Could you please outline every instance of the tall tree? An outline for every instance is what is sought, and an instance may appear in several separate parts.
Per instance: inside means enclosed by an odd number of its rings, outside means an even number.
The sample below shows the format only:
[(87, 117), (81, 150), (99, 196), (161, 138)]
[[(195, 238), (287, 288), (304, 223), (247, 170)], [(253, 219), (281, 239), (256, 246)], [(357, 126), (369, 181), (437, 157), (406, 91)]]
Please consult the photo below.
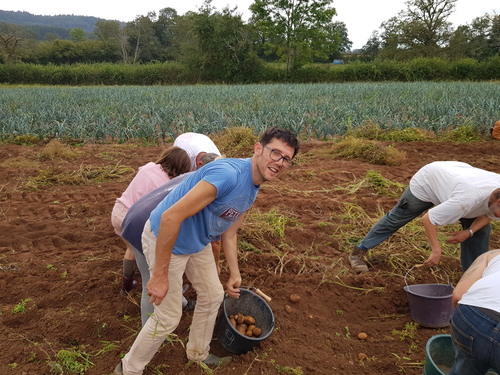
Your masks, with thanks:
[(383, 30), (381, 35), (382, 41), (382, 49), (380, 52), (381, 57), (389, 58), (404, 59), (419, 57), (431, 57), (444, 55), (444, 47), (446, 47), (452, 34), (451, 24), (447, 20), (455, 8), (455, 3), (459, 0), (409, 0), (405, 3), (407, 7), (406, 10), (401, 11), (397, 17), (393, 17), (380, 25)]
[(328, 45), (327, 41), (331, 35), (325, 26), (331, 23), (336, 11), (331, 5), (334, 0), (256, 0), (250, 7), (252, 14), (252, 20), (261, 34), (262, 44), (266, 50), (277, 54), (282, 60), (286, 62), (287, 72), (307, 62), (311, 61), (315, 53), (326, 52), (323, 48)]
[(128, 39), (129, 46), (130, 50), (129, 49), (130, 62), (135, 63), (141, 60), (148, 61), (154, 58), (154, 51), (158, 45), (158, 41), (155, 34), (154, 25), (156, 21), (156, 12), (150, 12), (145, 16), (137, 16), (134, 21), (128, 22), (125, 28), (125, 33)]
[(14, 63), (19, 59), (27, 47), (31, 40), (35, 37), (35, 33), (26, 28), (16, 25), (0, 22), (0, 54), (6, 63)]
[(221, 12), (215, 10), (211, 5), (211, 0), (206, 0), (198, 13), (190, 12), (178, 18), (174, 29), (176, 53), (176, 59), (188, 67), (189, 71), (199, 79), (218, 81), (244, 82), (250, 79), (258, 64), (256, 56), (252, 49), (252, 45), (248, 26), (243, 23), (241, 15), (237, 14), (235, 9), (224, 8)]
[(471, 24), (461, 25), (456, 29), (451, 38), (448, 51), (450, 57), (455, 59), (464, 58), (472, 58), (478, 60), (483, 60), (489, 57), (500, 55), (500, 15), (485, 14), (472, 20)]

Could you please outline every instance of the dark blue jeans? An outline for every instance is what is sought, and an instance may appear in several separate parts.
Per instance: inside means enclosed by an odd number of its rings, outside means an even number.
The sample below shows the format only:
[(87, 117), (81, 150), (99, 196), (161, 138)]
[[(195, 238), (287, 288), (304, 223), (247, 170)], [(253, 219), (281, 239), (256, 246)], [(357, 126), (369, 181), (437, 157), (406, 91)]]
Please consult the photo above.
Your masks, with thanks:
[(500, 322), (483, 313), (475, 307), (466, 305), (459, 304), (457, 308), (454, 312), (451, 319), (451, 330), (452, 342), (455, 353), (455, 361), (449, 375), (484, 375), (491, 368), (500, 374)]
[[(373, 248), (388, 238), (405, 225), (435, 205), (430, 202), (421, 201), (413, 195), (408, 186), (394, 208), (390, 211), (375, 224), (363, 239), (360, 244), (361, 248), (369, 249)], [(473, 237), (469, 238), (460, 244), (461, 250), (461, 260), (462, 270), (465, 271), (473, 262), (478, 256), (488, 251), (489, 247), (491, 228), (491, 223), (476, 231)], [(468, 229), (475, 219), (467, 219), (463, 218), (459, 220), (463, 229)]]

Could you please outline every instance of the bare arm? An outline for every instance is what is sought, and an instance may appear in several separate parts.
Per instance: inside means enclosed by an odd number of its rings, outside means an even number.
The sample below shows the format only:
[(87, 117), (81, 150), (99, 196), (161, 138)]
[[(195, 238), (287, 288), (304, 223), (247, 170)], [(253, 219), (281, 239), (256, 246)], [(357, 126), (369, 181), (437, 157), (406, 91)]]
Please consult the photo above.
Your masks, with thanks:
[(206, 181), (200, 181), (183, 197), (162, 214), (156, 245), (155, 254), (155, 264), (153, 270), (147, 289), (151, 297), (150, 302), (159, 305), (167, 293), (169, 288), (168, 279), (168, 271), (173, 247), (176, 241), (180, 228), (181, 224), (185, 219), (194, 215), (200, 211), (215, 199), (217, 191), (215, 187)]
[(500, 249), (492, 250), (485, 253), (476, 258), (476, 259), (473, 263), (462, 276), (456, 287), (454, 289), (452, 297), (452, 304), (455, 309), (462, 297), (470, 288), (475, 282), (481, 278), (483, 273), (489, 262), (492, 259), (496, 256), (500, 255)]
[(237, 241), (237, 231), (243, 222), (245, 215), (241, 215), (236, 222), (231, 225), (222, 235), (222, 242), (224, 245), (224, 253), (229, 269), (229, 278), (226, 284), (227, 291), (230, 297), (239, 298), (239, 288), (241, 285), (241, 277), (238, 264)]
[(446, 242), (456, 244), (461, 243), (470, 237), (469, 229), (472, 230), (474, 233), (485, 226), (491, 222), (491, 219), (487, 215), (483, 215), (476, 218), (471, 225), (470, 228), (465, 230), (450, 233), (451, 238), (449, 238)]
[(437, 226), (431, 223), (427, 212), (422, 218), (423, 223), (426, 235), (430, 245), (431, 249), (431, 254), (427, 260), (423, 264), (426, 266), (433, 266), (438, 264), (440, 260), (442, 251), (438, 238)]

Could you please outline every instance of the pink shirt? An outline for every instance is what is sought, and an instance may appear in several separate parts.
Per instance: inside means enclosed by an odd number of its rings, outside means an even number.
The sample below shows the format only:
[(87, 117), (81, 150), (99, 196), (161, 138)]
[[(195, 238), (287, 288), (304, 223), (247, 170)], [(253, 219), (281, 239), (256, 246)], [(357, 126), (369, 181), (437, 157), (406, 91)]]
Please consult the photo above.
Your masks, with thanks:
[(116, 203), (120, 203), (128, 209), (141, 197), (169, 181), (171, 180), (167, 173), (163, 171), (161, 165), (153, 162), (150, 162), (139, 168), (138, 172), (127, 188), (120, 197), (116, 199)]

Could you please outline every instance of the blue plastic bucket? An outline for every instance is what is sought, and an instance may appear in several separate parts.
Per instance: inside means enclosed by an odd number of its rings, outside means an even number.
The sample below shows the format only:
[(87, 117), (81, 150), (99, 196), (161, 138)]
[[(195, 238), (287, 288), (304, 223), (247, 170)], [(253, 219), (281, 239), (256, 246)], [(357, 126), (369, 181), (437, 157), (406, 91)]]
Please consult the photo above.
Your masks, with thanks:
[(453, 312), (452, 300), (453, 286), (449, 284), (427, 284), (407, 285), (406, 280), (407, 272), (405, 276), (405, 281), (406, 285), (404, 289), (407, 293), (410, 309), (412, 319), (420, 325), (431, 328), (442, 328), (450, 325), (450, 319)]
[[(226, 296), (222, 304), (220, 313), (216, 323), (214, 332), (217, 339), (222, 346), (227, 350), (235, 354), (243, 354), (251, 350), (255, 347), (263, 340), (269, 337), (273, 331), (275, 325), (274, 314), (266, 301), (262, 297), (251, 291), (240, 287), (240, 298), (233, 298)], [(240, 312), (245, 315), (250, 315), (256, 319), (256, 325), (263, 331), (259, 337), (247, 337), (236, 330), (229, 321), (229, 315), (235, 315)]]
[(426, 348), (426, 355), (423, 375), (445, 375), (449, 373), (454, 362), (454, 352), (451, 341), (451, 336), (447, 334), (440, 334), (432, 337), (427, 341)]

